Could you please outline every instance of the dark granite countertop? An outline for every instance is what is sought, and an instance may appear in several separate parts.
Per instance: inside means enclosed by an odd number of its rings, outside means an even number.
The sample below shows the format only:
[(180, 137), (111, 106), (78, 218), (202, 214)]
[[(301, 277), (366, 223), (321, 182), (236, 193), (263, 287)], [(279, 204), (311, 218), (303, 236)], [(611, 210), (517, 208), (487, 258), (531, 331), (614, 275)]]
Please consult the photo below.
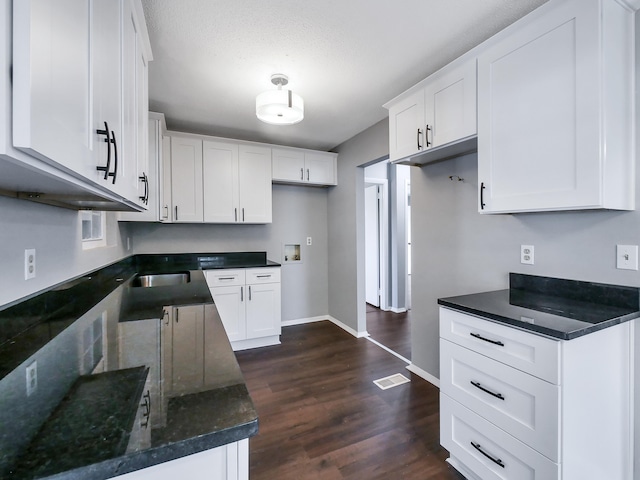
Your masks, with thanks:
[(440, 305), (540, 334), (563, 340), (569, 340), (640, 317), (640, 288), (552, 278), (510, 273), (510, 289), (437, 299)]
[[(264, 252), (158, 255), (136, 255), (51, 288), (32, 297), (3, 307), (0, 314), (0, 477), (21, 479), (42, 478), (106, 479), (246, 438), (258, 433), (257, 415), (201, 270), (211, 268), (239, 268), (280, 266), (267, 260)], [(123, 384), (120, 396), (113, 388), (98, 388), (136, 367), (144, 367), (151, 410), (147, 419), (150, 432), (148, 440), (131, 444), (122, 452), (123, 441), (131, 435), (122, 425), (129, 424), (142, 398), (131, 401), (130, 389)], [(132, 286), (137, 274), (180, 272), (189, 272), (190, 282), (180, 285), (145, 288)], [(37, 365), (37, 388), (27, 395), (25, 370), (36, 361)], [(102, 413), (94, 415), (78, 414), (83, 405), (99, 405)], [(115, 417), (112, 424), (99, 419), (110, 410)], [(71, 448), (78, 438), (82, 438), (82, 448)], [(76, 421), (68, 421), (70, 411)], [(134, 382), (140, 397), (139, 382)]]

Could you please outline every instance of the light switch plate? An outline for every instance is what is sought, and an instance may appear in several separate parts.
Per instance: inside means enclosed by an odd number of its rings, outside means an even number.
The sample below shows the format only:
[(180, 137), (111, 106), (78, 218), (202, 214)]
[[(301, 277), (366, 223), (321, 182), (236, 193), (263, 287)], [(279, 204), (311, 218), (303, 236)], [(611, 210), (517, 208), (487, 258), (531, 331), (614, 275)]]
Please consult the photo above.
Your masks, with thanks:
[(616, 260), (616, 269), (638, 270), (638, 245), (617, 245)]

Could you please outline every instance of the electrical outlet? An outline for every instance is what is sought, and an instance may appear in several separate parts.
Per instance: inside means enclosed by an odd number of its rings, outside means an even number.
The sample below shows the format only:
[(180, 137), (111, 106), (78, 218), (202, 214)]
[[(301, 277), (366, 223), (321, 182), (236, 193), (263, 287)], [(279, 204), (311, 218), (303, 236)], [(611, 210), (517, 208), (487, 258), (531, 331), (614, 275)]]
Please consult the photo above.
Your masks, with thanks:
[(534, 246), (532, 245), (521, 245), (521, 258), (520, 260), (522, 264), (529, 264), (533, 265), (534, 263)]
[(311, 246), (312, 244), (312, 237), (307, 237), (306, 242), (307, 246)]
[(616, 269), (638, 270), (638, 245), (617, 245), (616, 262)]
[(27, 396), (31, 396), (37, 389), (37, 362), (33, 361), (30, 365), (26, 367), (26, 388)]
[(26, 249), (24, 253), (24, 270), (25, 280), (31, 279), (36, 277), (36, 249)]

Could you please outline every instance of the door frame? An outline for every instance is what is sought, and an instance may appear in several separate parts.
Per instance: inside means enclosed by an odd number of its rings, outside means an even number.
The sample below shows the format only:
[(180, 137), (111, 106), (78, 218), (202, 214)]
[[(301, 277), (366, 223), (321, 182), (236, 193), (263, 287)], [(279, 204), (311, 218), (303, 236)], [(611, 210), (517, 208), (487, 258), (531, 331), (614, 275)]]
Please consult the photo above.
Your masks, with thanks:
[[(380, 187), (380, 198), (378, 204), (379, 226), (378, 230), (379, 260), (380, 279), (379, 283), (380, 297), (380, 309), (387, 312), (389, 308), (387, 291), (388, 279), (389, 247), (388, 246), (389, 229), (388, 224), (388, 180), (384, 179), (364, 177), (364, 188), (376, 185)], [(366, 280), (366, 270), (365, 272), (365, 282)]]

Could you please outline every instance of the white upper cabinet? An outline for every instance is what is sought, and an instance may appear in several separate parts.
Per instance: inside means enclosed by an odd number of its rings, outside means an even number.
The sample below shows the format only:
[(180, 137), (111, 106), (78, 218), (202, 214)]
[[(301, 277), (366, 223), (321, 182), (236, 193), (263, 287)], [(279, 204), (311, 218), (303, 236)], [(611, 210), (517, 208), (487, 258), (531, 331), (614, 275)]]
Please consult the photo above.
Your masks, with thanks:
[(173, 136), (171, 140), (171, 193), (173, 205), (173, 221), (180, 223), (203, 222), (203, 179), (202, 175), (203, 161), (203, 140)]
[(274, 183), (297, 184), (305, 184), (317, 186), (326, 186), (337, 185), (337, 154), (328, 152), (321, 152), (300, 150), (296, 149), (274, 148), (272, 152), (272, 179)]
[(420, 152), (424, 149), (424, 130), (426, 126), (425, 122), (424, 99), (424, 90), (420, 89), (411, 95), (391, 104), (389, 107), (389, 139), (390, 161), (396, 161), (414, 155)]
[(97, 172), (90, 150), (90, 98), (91, 65), (90, 36), (90, 3), (86, 0), (64, 0), (60, 2), (52, 2), (48, 0), (25, 0), (13, 2), (13, 141), (15, 146), (45, 161), (72, 172), (91, 179), (97, 179)]
[(425, 102), (425, 132), (424, 150), (442, 146), (469, 136), (476, 135), (477, 131), (476, 64), (475, 58), (471, 58), (463, 63), (449, 65), (428, 78), (424, 88)]
[(170, 163), (168, 163), (168, 175), (165, 170), (165, 162), (170, 162), (170, 139), (164, 135), (166, 131), (165, 116), (159, 113), (150, 112), (148, 123), (148, 165), (145, 175), (146, 182), (141, 182), (143, 190), (139, 194), (148, 208), (142, 212), (127, 212), (119, 214), (119, 221), (139, 221), (148, 222), (167, 221), (170, 215), (171, 205), (170, 197), (171, 191), (170, 182), (167, 188), (163, 189), (166, 175), (170, 180)]
[(234, 142), (203, 141), (204, 220), (207, 223), (271, 223), (272, 219), (271, 158), (271, 149), (266, 147), (240, 144)]
[(634, 68), (634, 14), (614, 0), (568, 0), (549, 2), (504, 31), (498, 39), (478, 54), (478, 124), (479, 212), (498, 213), (602, 208), (628, 210), (634, 209), (634, 146), (633, 142)]
[(475, 150), (476, 146), (476, 62), (475, 57), (464, 57), (441, 69), (413, 88), (411, 93), (404, 94), (385, 105), (389, 110), (389, 138), (390, 160), (415, 165), (419, 165)]
[(239, 194), (238, 189), (238, 156), (239, 148), (237, 143), (225, 142), (203, 141), (203, 182), (206, 187), (204, 195), (204, 221), (214, 223), (234, 223), (238, 221)]
[(262, 146), (246, 145), (241, 144), (239, 148), (238, 163), (238, 190), (239, 194), (238, 213), (238, 222), (245, 223), (272, 223), (272, 217), (271, 148)]
[[(12, 27), (13, 35), (13, 80), (11, 85), (12, 111), (12, 146), (26, 153), (29, 157), (17, 154), (4, 147), (14, 165), (28, 167), (23, 176), (4, 168), (13, 176), (22, 178), (14, 190), (38, 193), (39, 201), (75, 207), (92, 206), (88, 201), (96, 195), (114, 202), (110, 205), (95, 205), (107, 209), (144, 209), (144, 202), (140, 199), (138, 170), (145, 165), (147, 154), (146, 118), (148, 111), (147, 82), (146, 69), (151, 53), (140, 0), (64, 0), (57, 2), (42, 0), (13, 1)], [(55, 177), (74, 179), (67, 188), (53, 182), (48, 185), (41, 178), (50, 178)], [(134, 44), (130, 42), (127, 20), (136, 17)], [(135, 125), (131, 124), (130, 111), (134, 111)]]

